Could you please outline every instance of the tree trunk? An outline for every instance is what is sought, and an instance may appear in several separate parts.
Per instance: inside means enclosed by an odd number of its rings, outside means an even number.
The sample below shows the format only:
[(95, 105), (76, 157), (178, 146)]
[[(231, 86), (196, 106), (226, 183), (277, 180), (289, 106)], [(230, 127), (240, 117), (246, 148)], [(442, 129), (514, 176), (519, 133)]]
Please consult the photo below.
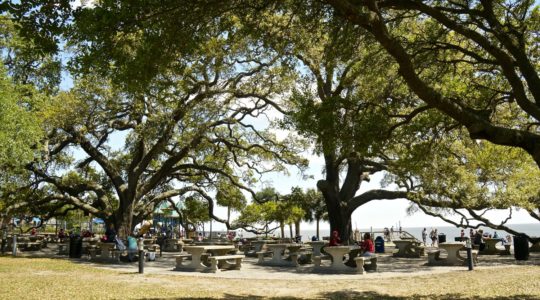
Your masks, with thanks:
[(320, 219), (317, 218), (316, 221), (316, 234), (317, 240), (321, 240), (320, 235), (320, 229), (319, 227), (320, 223)]
[(341, 239), (343, 244), (349, 244), (352, 232), (351, 223), (351, 216), (346, 212), (340, 210), (333, 213), (333, 214), (329, 212), (331, 231), (337, 230)]
[(295, 236), (300, 236), (300, 220), (299, 220), (295, 222)]
[(118, 237), (125, 239), (128, 235), (132, 234), (132, 229), (133, 231), (135, 225), (133, 221), (133, 215), (136, 198), (135, 197), (135, 192), (128, 188), (120, 195), (120, 203), (119, 207), (116, 211), (115, 216), (115, 226)]
[(127, 212), (125, 212), (121, 214), (120, 218), (117, 219), (116, 227), (118, 236), (122, 238), (126, 238), (130, 233), (131, 235), (132, 223), (132, 214)]
[(280, 222), (280, 228), (281, 234), (281, 238), (284, 238), (285, 236), (284, 227), (285, 227), (283, 222)]
[(293, 232), (292, 223), (290, 223), (289, 226), (290, 236), (292, 240), (293, 237)]
[(342, 206), (341, 203), (346, 203), (341, 201), (338, 193), (334, 193), (327, 190), (322, 192), (326, 203), (330, 225), (330, 237), (333, 231), (337, 230), (341, 239), (343, 244), (349, 244), (349, 240), (351, 235), (351, 216), (346, 206)]

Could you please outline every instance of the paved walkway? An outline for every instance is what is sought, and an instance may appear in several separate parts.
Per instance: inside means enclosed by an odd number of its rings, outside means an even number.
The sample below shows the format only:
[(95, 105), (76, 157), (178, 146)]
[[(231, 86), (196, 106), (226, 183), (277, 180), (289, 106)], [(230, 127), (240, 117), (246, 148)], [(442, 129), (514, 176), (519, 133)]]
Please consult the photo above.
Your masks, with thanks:
[[(300, 280), (356, 279), (361, 278), (382, 278), (408, 276), (415, 276), (467, 270), (467, 266), (427, 266), (427, 256), (419, 258), (393, 258), (391, 252), (393, 248), (387, 247), (387, 252), (378, 256), (378, 272), (366, 272), (362, 275), (356, 274), (329, 274), (313, 273), (313, 265), (306, 265), (295, 268), (287, 267), (277, 267), (261, 266), (256, 264), (257, 259), (245, 257), (241, 270), (222, 271), (214, 274), (197, 272), (174, 271), (175, 263), (174, 255), (179, 253), (163, 252), (163, 257), (156, 257), (156, 261), (150, 262), (145, 262), (144, 273), (149, 274), (172, 275), (244, 279), (281, 279), (285, 277), (289, 279)], [(531, 253), (529, 261), (516, 261), (513, 255), (500, 256), (496, 255), (480, 255), (476, 269), (497, 268), (506, 267), (510, 265), (540, 265), (540, 253)], [(94, 262), (84, 255), (81, 259), (70, 259), (75, 262), (94, 267), (115, 270), (122, 272), (138, 273), (138, 263), (121, 263), (115, 264)], [(56, 244), (49, 244), (49, 247), (39, 251), (29, 251), (19, 252), (20, 256), (62, 258), (69, 259), (66, 255), (60, 256), (55, 254), (56, 250)], [(329, 264), (328, 260), (323, 260), (323, 264)]]

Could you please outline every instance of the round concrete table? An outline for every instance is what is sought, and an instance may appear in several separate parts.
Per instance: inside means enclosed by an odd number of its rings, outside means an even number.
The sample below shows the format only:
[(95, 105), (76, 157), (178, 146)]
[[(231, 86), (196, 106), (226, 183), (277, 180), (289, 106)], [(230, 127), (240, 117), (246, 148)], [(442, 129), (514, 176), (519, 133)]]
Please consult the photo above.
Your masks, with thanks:
[(343, 259), (344, 256), (350, 252), (351, 248), (350, 246), (328, 246), (330, 247), (325, 247), (325, 252), (327, 252), (332, 258), (332, 263), (330, 267), (331, 269), (339, 271), (340, 270), (350, 270), (351, 268), (345, 265)]
[(309, 244), (313, 247), (313, 256), (321, 256), (321, 250), (324, 246), (328, 245), (328, 242), (326, 241), (312, 241), (306, 243)]
[(444, 249), (447, 253), (447, 263), (453, 265), (461, 265), (465, 262), (464, 261), (459, 255), (459, 251), (464, 248), (464, 243), (460, 242), (447, 242), (443, 243), (439, 243), (439, 247), (440, 249)]

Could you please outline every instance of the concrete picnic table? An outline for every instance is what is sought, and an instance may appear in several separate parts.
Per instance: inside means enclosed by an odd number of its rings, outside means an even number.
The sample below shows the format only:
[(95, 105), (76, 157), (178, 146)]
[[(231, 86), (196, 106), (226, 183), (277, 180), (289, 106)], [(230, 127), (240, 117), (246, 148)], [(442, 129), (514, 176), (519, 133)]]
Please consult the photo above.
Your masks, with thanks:
[(325, 252), (327, 252), (332, 258), (332, 263), (330, 267), (332, 270), (341, 271), (348, 271), (352, 268), (350, 267), (349, 267), (344, 264), (343, 257), (347, 254), (352, 250), (352, 246), (327, 246), (329, 247), (325, 247)]
[[(202, 258), (203, 253), (207, 252), (216, 256), (223, 255), (230, 251), (235, 250), (235, 247), (232, 245), (228, 246), (222, 245), (200, 245), (194, 246), (190, 245), (183, 248), (187, 253), (191, 254), (191, 260), (189, 264), (183, 265), (177, 265), (177, 269), (182, 269), (200, 271), (207, 269), (209, 267), (203, 263)], [(206, 261), (204, 263), (208, 264)]]
[(180, 239), (173, 238), (169, 238), (165, 240), (165, 244), (163, 250), (163, 251), (174, 252), (181, 252), (183, 244), (182, 240)]
[(496, 244), (502, 241), (498, 238), (484, 238), (485, 246), (485, 248), (481, 251), (478, 253), (485, 255), (489, 255), (498, 254), (501, 252), (496, 248)]
[(106, 259), (107, 259), (111, 258), (110, 253), (111, 251), (115, 249), (116, 244), (111, 242), (107, 243), (102, 242), (98, 244), (101, 250), (101, 258)]
[(322, 255), (321, 250), (324, 246), (328, 245), (328, 241), (309, 241), (311, 242), (307, 242), (307, 244), (311, 245), (313, 249), (313, 256), (320, 256)]
[(398, 250), (398, 252), (394, 253), (393, 256), (396, 257), (417, 258), (421, 256), (423, 254), (418, 250), (412, 248), (420, 245), (414, 240), (405, 239), (407, 240), (393, 240), (393, 242)]
[(447, 258), (445, 263), (449, 265), (463, 265), (464, 261), (462, 257), (459, 255), (459, 251), (463, 249), (464, 247), (464, 243), (460, 242), (447, 242), (443, 243), (439, 243), (439, 247), (440, 249), (444, 249), (447, 253)]
[[(298, 266), (297, 257), (298, 252), (303, 245), (299, 244), (285, 243), (287, 244), (270, 244), (266, 245), (267, 249), (272, 252), (272, 258), (268, 261), (264, 261), (264, 255), (261, 255), (258, 263), (261, 264), (271, 265), (278, 266)], [(283, 255), (286, 249), (289, 251), (289, 256), (285, 259)]]
[(260, 252), (265, 245), (270, 244), (275, 244), (278, 242), (274, 240), (253, 240), (255, 241), (251, 241), (251, 244), (254, 248), (254, 252)]

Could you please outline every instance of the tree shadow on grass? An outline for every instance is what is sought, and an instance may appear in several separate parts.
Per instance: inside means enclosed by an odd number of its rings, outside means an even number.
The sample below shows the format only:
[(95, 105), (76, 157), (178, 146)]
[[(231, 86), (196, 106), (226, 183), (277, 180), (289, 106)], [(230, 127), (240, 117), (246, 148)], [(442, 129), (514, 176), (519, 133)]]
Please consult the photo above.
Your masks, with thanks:
[[(460, 294), (430, 295), (395, 296), (392, 296), (371, 291), (366, 292), (348, 291), (334, 291), (330, 292), (322, 293), (312, 298), (298, 297), (271, 297), (251, 295), (242, 295), (224, 294), (222, 298), (224, 299), (241, 300), (261, 299), (282, 300), (317, 299), (333, 299), (338, 300), (361, 299), (391, 300), (422, 299), (432, 299), (447, 300), (464, 299), (487, 300), (538, 300), (540, 298), (536, 296), (526, 295), (519, 295), (497, 296), (489, 297), (471, 296), (467, 296)], [(147, 300), (153, 300), (178, 299), (187, 300), (216, 299), (214, 298), (176, 297), (178, 298), (141, 298)]]

